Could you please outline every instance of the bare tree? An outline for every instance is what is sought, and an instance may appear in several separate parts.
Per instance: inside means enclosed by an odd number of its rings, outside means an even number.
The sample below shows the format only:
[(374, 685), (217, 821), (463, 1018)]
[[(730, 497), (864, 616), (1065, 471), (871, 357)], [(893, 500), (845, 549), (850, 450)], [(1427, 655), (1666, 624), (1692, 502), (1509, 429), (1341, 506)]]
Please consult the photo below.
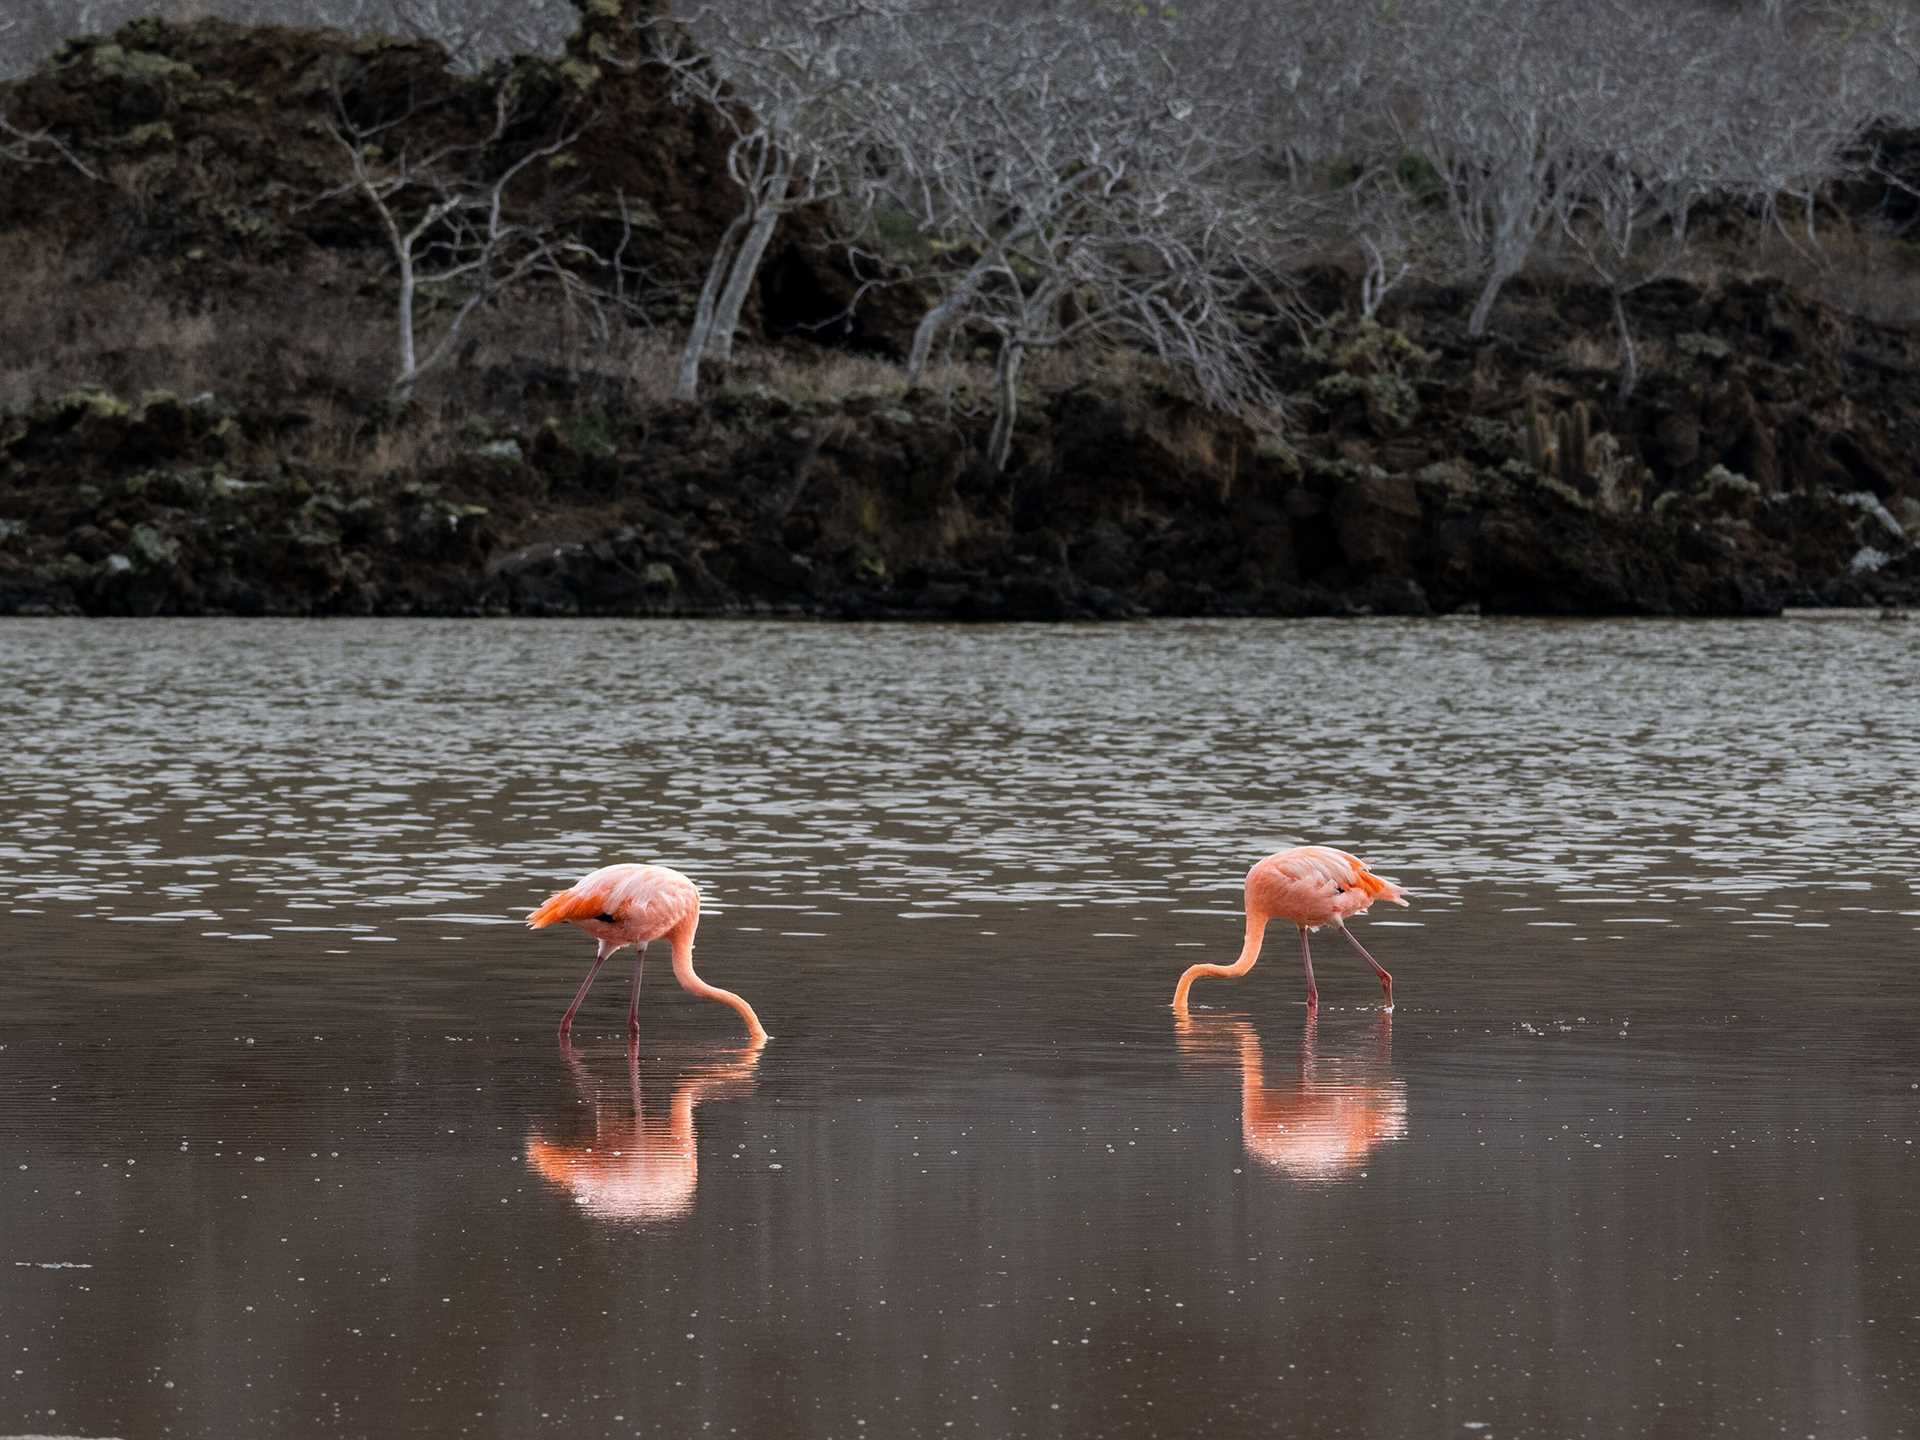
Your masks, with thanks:
[(1244, 304), (1272, 235), (1264, 215), (1236, 189), (1235, 149), (1210, 78), (1182, 65), (1158, 21), (1082, 7), (1045, 6), (1004, 16), (985, 10), (937, 10), (895, 27), (884, 48), (864, 58), (887, 77), (867, 118), (871, 165), (863, 187), (864, 213), (920, 236), (921, 273), (936, 295), (916, 329), (908, 361), (908, 382), (918, 384), (939, 337), (952, 330), (984, 332), (994, 338), (996, 414), (988, 459), (998, 469), (1010, 458), (1022, 368), (1031, 352), (1073, 343), (1141, 348), (1178, 368), (1204, 400), (1263, 423), (1276, 421), (1280, 398), (1264, 378)]
[(1812, 5), (1793, 6), (1800, 21), (1791, 34), (1765, 6), (1729, 21), (1728, 64), (1715, 71), (1709, 116), (1733, 159), (1723, 182), (1728, 193), (1755, 200), (1788, 238), (1778, 207), (1782, 198), (1799, 204), (1804, 238), (1809, 247), (1817, 246), (1816, 219), (1819, 192), (1843, 173), (1843, 159), (1863, 130), (1884, 110), (1863, 50), (1879, 50), (1878, 40), (1850, 17), (1834, 16), (1825, 25)]
[(1409, 182), (1395, 169), (1381, 164), (1356, 175), (1344, 190), (1344, 205), (1332, 211), (1329, 223), (1341, 231), (1360, 253), (1362, 267), (1359, 312), (1362, 320), (1373, 320), (1390, 292), (1429, 261), (1429, 256), (1443, 248), (1436, 234), (1435, 217)]
[[(312, 203), (356, 194), (375, 211), (397, 274), (395, 390), (408, 396), (422, 374), (447, 358), (471, 316), (532, 280), (554, 285), (563, 301), (601, 317), (607, 297), (592, 278), (610, 267), (625, 276), (624, 254), (602, 257), (521, 192), (532, 185), (537, 169), (567, 152), (587, 123), (578, 117), (563, 122), (550, 140), (526, 148), (507, 164), (496, 160), (516, 114), (516, 89), (510, 77), (495, 88), (491, 129), (475, 138), (449, 141), (415, 152), (407, 134), (424, 111), (417, 104), (384, 121), (360, 122), (339, 88), (330, 133), (340, 148), (351, 178)], [(452, 309), (423, 347), (420, 340), (424, 296), (451, 295)]]
[(1616, 20), (1616, 0), (1541, 0), (1537, 5), (1506, 0), (1419, 0), (1401, 28), (1400, 84), (1413, 94), (1409, 115), (1387, 112), (1403, 143), (1433, 168), (1464, 252), (1482, 281), (1468, 321), (1469, 335), (1484, 335), (1494, 302), (1508, 281), (1518, 275), (1570, 195), (1581, 193), (1589, 172), (1605, 158), (1595, 139), (1631, 82), (1606, 51), (1590, 52), (1581, 43)]
[(1676, 14), (1663, 8), (1627, 5), (1615, 12), (1606, 30), (1584, 36), (1586, 44), (1606, 48), (1605, 67), (1634, 77), (1585, 137), (1593, 159), (1579, 170), (1579, 184), (1555, 188), (1551, 198), (1560, 234), (1589, 271), (1607, 288), (1622, 356), (1618, 398), (1624, 402), (1638, 382), (1638, 353), (1624, 302), (1633, 291), (1676, 270), (1687, 252), (1691, 211), (1702, 198), (1731, 188), (1740, 156), (1725, 127), (1718, 123), (1720, 77), (1740, 59), (1724, 24), (1702, 13)]
[(30, 131), (17, 127), (11, 120), (4, 107), (0, 107), (0, 159), (25, 164), (65, 163), (87, 178), (97, 182), (102, 180), (101, 175), (85, 163), (73, 150), (54, 135), (49, 126)]
[(649, 23), (654, 62), (670, 71), (678, 100), (708, 107), (735, 135), (728, 153), (728, 176), (741, 191), (741, 207), (715, 247), (683, 350), (675, 392), (684, 401), (697, 397), (702, 360), (730, 360), (740, 318), (776, 227), (782, 216), (840, 195), (866, 106), (854, 61), (873, 27), (906, 8), (905, 0), (738, 0), (701, 7), (678, 21), (662, 19)]
[[(470, 0), (386, 0), (382, 6), (370, 6), (367, 0), (351, 0), (362, 11), (373, 11), (363, 20), (357, 13), (352, 21), (329, 16), (327, 23), (349, 30), (388, 28), (439, 44), (448, 51), (458, 69), (473, 72), (502, 57), (552, 52), (559, 48), (573, 27), (575, 15), (566, 3), (475, 4)], [(337, 7), (348, 0), (330, 0)]]

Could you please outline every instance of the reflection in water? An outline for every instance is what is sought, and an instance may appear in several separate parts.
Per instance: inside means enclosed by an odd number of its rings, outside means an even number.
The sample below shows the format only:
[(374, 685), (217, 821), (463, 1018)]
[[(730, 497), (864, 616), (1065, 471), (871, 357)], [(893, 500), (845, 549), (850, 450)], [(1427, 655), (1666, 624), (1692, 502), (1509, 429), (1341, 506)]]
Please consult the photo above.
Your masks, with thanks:
[[(1810, 617), (1774, 623), (1158, 622), (1112, 629), (589, 622), (15, 622), (0, 636), (0, 1310), (0, 1434), (251, 1436), (1169, 1436), (1725, 1436), (1920, 1437), (1919, 1071), (1915, 1062), (1920, 853), (1920, 626)], [(613, 1046), (556, 1070), (546, 1038), (577, 959), (519, 933), (526, 899), (611, 855), (669, 859), (701, 886), (703, 943), (781, 1032), (776, 1063), (737, 1066), (729, 1015), (661, 987), (661, 1028), (626, 1076)], [(1290, 952), (1199, 998), (1221, 1006), (1169, 1044), (1166, 982), (1193, 959), (1232, 959), (1246, 861), (1304, 829), (1385, 857), (1420, 902), (1360, 931), (1408, 992), (1389, 1061), (1372, 1013), (1325, 1006), (1303, 1053)], [(1364, 1001), (1366, 967), (1341, 957), (1336, 1000)], [(528, 676), (593, 675), (594, 705)]]
[(1319, 1054), (1317, 1013), (1309, 1010), (1301, 1040), (1297, 1072), (1289, 1078), (1269, 1077), (1259, 1036), (1245, 1016), (1179, 1017), (1175, 1037), (1183, 1055), (1200, 1061), (1238, 1061), (1242, 1080), (1242, 1141), (1247, 1154), (1257, 1162), (1303, 1181), (1332, 1182), (1358, 1173), (1375, 1147), (1406, 1136), (1406, 1083), (1391, 1073), (1392, 1016), (1380, 1014), (1370, 1052), (1325, 1056)]
[(675, 1067), (655, 1066), (656, 1093), (671, 1079), (671, 1094), (663, 1115), (657, 1106), (650, 1112), (643, 1102), (642, 1070), (636, 1045), (627, 1049), (628, 1094), (623, 1101), (605, 1101), (599, 1083), (571, 1046), (561, 1047), (582, 1103), (591, 1109), (594, 1119), (593, 1142), (579, 1145), (531, 1135), (525, 1152), (530, 1167), (555, 1186), (569, 1191), (587, 1212), (604, 1219), (645, 1223), (682, 1217), (692, 1212), (698, 1181), (698, 1161), (694, 1111), (707, 1100), (740, 1098), (750, 1093), (761, 1050), (756, 1046), (729, 1063), (702, 1063), (675, 1075)]

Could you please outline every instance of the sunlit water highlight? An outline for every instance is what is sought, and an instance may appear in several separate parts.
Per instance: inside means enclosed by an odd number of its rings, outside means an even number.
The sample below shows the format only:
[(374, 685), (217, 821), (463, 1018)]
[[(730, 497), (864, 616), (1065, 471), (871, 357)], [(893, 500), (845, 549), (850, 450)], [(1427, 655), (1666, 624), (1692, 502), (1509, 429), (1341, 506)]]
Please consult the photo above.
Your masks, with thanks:
[[(991, 629), (724, 624), (26, 622), (0, 627), (0, 934), (0, 1399), (0, 1432), (104, 1434), (1755, 1434), (1911, 1436), (1920, 1428), (1920, 1232), (1912, 1222), (1919, 1120), (1920, 625), (1815, 616), (1773, 624), (1239, 623)], [(616, 857), (671, 862), (704, 886), (701, 970), (750, 997), (776, 1040), (744, 1052), (731, 1014), (684, 998), (650, 965), (639, 1056), (624, 1056), (625, 971), (610, 965), (567, 1058), (549, 1035), (592, 951), (581, 938), (517, 927), (547, 890)], [(1356, 923), (1397, 981), (1397, 1014), (1338, 940), (1319, 948), (1322, 1015), (1307, 1026), (1290, 933), (1239, 986), (1204, 981), (1184, 1027), (1165, 1008), (1180, 968), (1236, 950), (1240, 875), (1259, 854), (1308, 839), (1353, 847), (1411, 890), (1415, 905)]]

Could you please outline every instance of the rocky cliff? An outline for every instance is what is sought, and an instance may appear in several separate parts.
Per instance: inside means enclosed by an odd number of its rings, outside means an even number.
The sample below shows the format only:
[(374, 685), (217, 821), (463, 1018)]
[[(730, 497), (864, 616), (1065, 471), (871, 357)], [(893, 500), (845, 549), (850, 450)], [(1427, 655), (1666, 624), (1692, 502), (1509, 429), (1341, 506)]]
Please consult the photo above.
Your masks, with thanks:
[[(344, 195), (329, 118), (343, 101), (424, 115), (428, 138), (483, 130), (500, 76), (458, 77), (431, 46), (229, 25), (145, 23), (75, 44), (0, 99), (19, 132), (58, 135), (79, 163), (0, 164), (0, 321), (12, 354), (0, 425), (0, 613), (795, 614), (974, 618), (1382, 612), (1757, 614), (1792, 604), (1911, 604), (1920, 589), (1920, 334), (1845, 313), (1766, 275), (1646, 287), (1630, 301), (1645, 372), (1630, 401), (1614, 400), (1615, 371), (1584, 364), (1612, 335), (1608, 296), (1566, 279), (1515, 284), (1486, 340), (1465, 337), (1461, 294), (1433, 288), (1398, 297), (1376, 326), (1339, 318), (1347, 280), (1332, 270), (1301, 281), (1325, 324), (1273, 337), (1272, 363), (1294, 399), (1293, 443), (1281, 447), (1193, 407), (1144, 365), (1057, 369), (1031, 387), (1009, 467), (995, 473), (981, 459), (991, 415), (967, 373), (911, 394), (884, 364), (837, 366), (838, 353), (897, 354), (913, 296), (885, 294), (835, 326), (854, 288), (816, 220), (793, 224), (776, 246), (749, 317), (761, 344), (694, 405), (673, 405), (606, 346), (558, 365), (489, 340), (411, 408), (394, 406), (380, 370), (391, 284), (375, 218)], [(620, 197), (658, 291), (654, 320), (669, 329), (731, 207), (721, 127), (610, 54), (595, 7), (569, 55), (517, 65), (515, 145), (589, 106), (596, 121), (572, 156), (566, 204), (590, 208)], [(113, 327), (135, 309), (158, 334), (149, 344)], [(199, 325), (192, 365), (167, 348)]]

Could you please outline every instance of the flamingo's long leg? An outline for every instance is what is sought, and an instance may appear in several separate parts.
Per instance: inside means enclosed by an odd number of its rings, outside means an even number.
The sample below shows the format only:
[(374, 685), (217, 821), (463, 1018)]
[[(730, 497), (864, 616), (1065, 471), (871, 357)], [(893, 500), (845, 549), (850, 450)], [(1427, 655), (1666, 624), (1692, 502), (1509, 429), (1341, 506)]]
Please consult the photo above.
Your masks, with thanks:
[(575, 1016), (585, 999), (600, 969), (614, 951), (601, 941), (592, 966), (560, 1023), (559, 1036), (563, 1043), (568, 1040)]
[(628, 1033), (630, 1041), (637, 1038), (639, 1028), (637, 1014), (642, 978), (642, 970), (648, 941), (642, 941), (637, 948), (632, 980), (632, 989), (628, 1021)]
[(1315, 983), (1311, 959), (1308, 928), (1301, 926), (1300, 931), (1302, 958), (1307, 990), (1307, 1006), (1310, 1012), (1317, 1009), (1318, 1001), (1317, 987)]
[(1347, 939), (1374, 970), (1382, 985), (1385, 998), (1385, 1010), (1391, 1012), (1393, 1008), (1393, 984), (1391, 975), (1374, 958), (1346, 926), (1342, 922), (1339, 927)]

